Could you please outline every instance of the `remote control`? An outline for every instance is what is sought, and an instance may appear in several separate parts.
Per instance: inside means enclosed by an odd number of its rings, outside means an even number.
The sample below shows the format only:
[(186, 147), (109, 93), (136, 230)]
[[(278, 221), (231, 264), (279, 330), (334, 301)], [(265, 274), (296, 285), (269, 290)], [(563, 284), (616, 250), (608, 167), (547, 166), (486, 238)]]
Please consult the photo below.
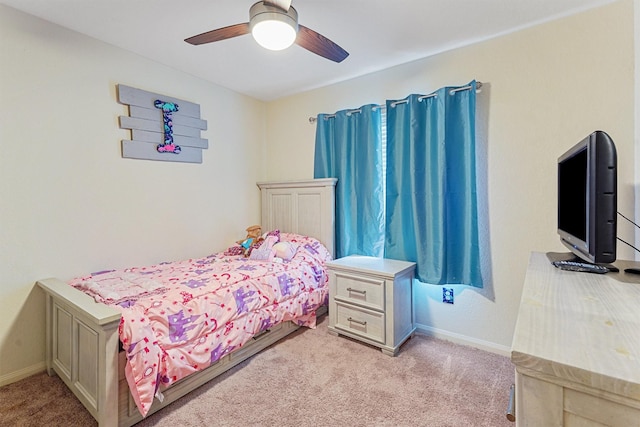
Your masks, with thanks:
[(574, 261), (561, 260), (559, 261), (554, 261), (553, 264), (554, 266), (563, 270), (573, 271), (594, 273), (601, 274), (608, 273), (609, 269), (604, 266), (584, 262)]

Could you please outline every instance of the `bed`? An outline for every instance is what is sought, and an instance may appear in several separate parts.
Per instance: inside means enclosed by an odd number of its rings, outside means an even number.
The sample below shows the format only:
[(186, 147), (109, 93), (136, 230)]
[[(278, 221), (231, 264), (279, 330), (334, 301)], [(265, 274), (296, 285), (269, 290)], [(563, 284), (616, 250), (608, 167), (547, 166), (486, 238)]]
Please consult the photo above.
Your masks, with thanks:
[[(100, 426), (130, 426), (143, 419), (138, 404), (146, 402), (142, 410), (148, 416), (298, 329), (302, 325), (313, 325), (316, 314), (320, 314), (326, 306), (316, 307), (322, 292), (313, 285), (302, 285), (315, 291), (303, 307), (294, 308), (269, 320), (253, 318), (253, 327), (236, 327), (243, 338), (232, 338), (233, 320), (226, 319), (217, 327), (218, 335), (230, 333), (228, 345), (221, 347), (218, 342), (190, 341), (192, 348), (171, 353), (171, 358), (194, 350), (193, 342), (207, 344), (203, 352), (212, 363), (204, 369), (191, 359), (181, 368), (168, 375), (166, 370), (148, 375), (158, 391), (150, 399), (148, 389), (136, 390), (135, 385), (145, 376), (144, 371), (127, 362), (139, 353), (149, 352), (150, 345), (144, 346), (138, 342), (149, 343), (136, 331), (144, 329), (124, 322), (123, 310), (95, 301), (102, 299), (124, 305), (144, 302), (156, 305), (169, 291), (155, 280), (145, 282), (139, 299), (116, 292), (108, 295), (95, 291), (92, 296), (58, 279), (50, 278), (36, 282), (46, 295), (46, 364), (49, 375), (58, 375), (98, 422)], [(335, 179), (308, 180), (258, 183), (261, 193), (262, 210), (261, 223), (263, 231), (270, 231), (283, 241), (291, 241), (298, 248), (295, 257), (304, 257), (303, 265), (310, 265), (307, 261), (326, 251), (328, 258), (334, 255), (334, 197)], [(240, 290), (225, 289), (228, 295), (251, 297), (246, 301), (251, 305), (261, 299), (274, 301), (280, 297), (248, 288), (247, 282), (258, 276), (260, 262), (220, 253), (198, 259), (184, 261), (189, 274), (221, 264), (228, 276), (240, 274), (245, 287)], [(199, 321), (207, 317), (208, 308), (202, 313), (187, 312), (190, 308), (174, 309), (167, 315), (169, 338), (179, 343), (181, 334), (194, 325), (184, 323), (199, 316)], [(324, 272), (313, 266), (307, 271), (291, 271), (276, 293), (287, 293), (296, 276), (314, 276), (318, 283), (324, 281)], [(193, 302), (193, 296), (204, 291), (200, 286), (203, 279), (191, 277), (182, 283), (194, 285), (182, 293), (186, 302)], [(71, 281), (75, 285), (109, 280), (132, 270), (92, 273), (92, 281)], [(264, 269), (279, 272), (293, 264), (293, 260)], [(235, 311), (248, 313), (248, 309), (239, 309), (244, 300), (232, 299)], [(120, 342), (121, 331), (132, 329), (132, 334), (126, 336), (131, 342)], [(157, 265), (143, 273), (159, 272), (161, 265)], [(159, 360), (170, 356), (168, 351), (163, 350)], [(181, 378), (191, 365), (193, 373)], [(219, 310), (224, 301), (213, 300)], [(129, 382), (135, 384), (130, 390)]]

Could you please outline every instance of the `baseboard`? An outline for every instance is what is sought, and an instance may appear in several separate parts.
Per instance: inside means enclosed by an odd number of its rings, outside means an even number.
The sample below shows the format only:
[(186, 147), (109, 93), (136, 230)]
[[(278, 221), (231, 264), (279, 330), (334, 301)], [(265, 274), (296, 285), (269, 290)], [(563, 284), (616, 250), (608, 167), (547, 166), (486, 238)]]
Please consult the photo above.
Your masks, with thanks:
[(494, 343), (447, 331), (425, 325), (415, 324), (416, 332), (430, 336), (459, 344), (466, 345), (486, 351), (508, 357), (511, 355), (511, 348)]
[(37, 364), (30, 366), (14, 372), (0, 376), (0, 387), (10, 384), (31, 376), (42, 372), (46, 370), (46, 366), (45, 361)]

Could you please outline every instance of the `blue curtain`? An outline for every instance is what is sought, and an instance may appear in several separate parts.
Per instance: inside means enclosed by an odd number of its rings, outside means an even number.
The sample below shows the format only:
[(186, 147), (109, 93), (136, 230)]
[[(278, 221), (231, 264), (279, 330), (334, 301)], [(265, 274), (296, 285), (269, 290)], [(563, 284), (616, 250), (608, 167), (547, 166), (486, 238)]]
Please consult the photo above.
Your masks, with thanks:
[(386, 229), (385, 257), (417, 262), (416, 278), (424, 283), (437, 284), (462, 284), (478, 287), (483, 287), (480, 266), (476, 189), (475, 140), (475, 118), (476, 82), (472, 81), (470, 90), (462, 90), (451, 93), (452, 87), (441, 88), (430, 98), (412, 95), (400, 102), (387, 101)]
[(331, 115), (321, 114), (317, 116), (314, 167), (314, 178), (337, 178), (336, 191), (336, 258), (354, 254), (377, 256), (384, 256), (384, 195), (382, 157), (381, 109), (374, 105), (366, 105), (357, 110), (344, 110)]

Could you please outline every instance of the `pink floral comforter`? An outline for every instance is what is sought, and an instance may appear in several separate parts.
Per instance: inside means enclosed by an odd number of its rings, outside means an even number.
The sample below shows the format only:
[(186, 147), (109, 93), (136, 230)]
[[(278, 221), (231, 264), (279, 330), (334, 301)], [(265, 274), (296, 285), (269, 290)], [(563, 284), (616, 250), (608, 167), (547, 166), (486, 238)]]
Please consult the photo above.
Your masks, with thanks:
[(69, 284), (93, 296), (96, 300), (119, 308), (122, 314), (119, 330), (120, 339), (127, 354), (126, 377), (135, 401), (142, 415), (146, 415), (156, 395), (160, 396), (163, 389), (192, 373), (203, 369), (244, 344), (256, 334), (284, 321), (292, 320), (301, 326), (315, 327), (315, 310), (326, 301), (328, 293), (325, 263), (331, 256), (325, 247), (316, 239), (282, 232), (279, 239), (290, 242), (297, 247), (296, 254), (290, 261), (278, 262), (255, 261), (241, 256), (230, 256), (219, 253), (202, 258), (138, 268), (101, 272), (74, 279)]

